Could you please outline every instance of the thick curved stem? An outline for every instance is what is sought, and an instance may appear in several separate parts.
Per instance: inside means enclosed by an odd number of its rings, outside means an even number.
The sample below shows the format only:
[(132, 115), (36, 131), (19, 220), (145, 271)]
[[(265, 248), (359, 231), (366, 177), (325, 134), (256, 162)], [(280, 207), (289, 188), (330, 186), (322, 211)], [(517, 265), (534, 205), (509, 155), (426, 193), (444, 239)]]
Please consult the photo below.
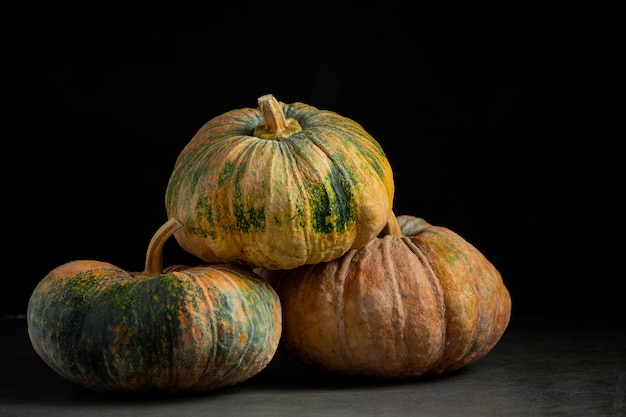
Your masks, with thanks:
[(163, 248), (167, 240), (173, 235), (176, 230), (180, 229), (183, 225), (177, 218), (171, 218), (158, 229), (153, 236), (149, 244), (146, 257), (144, 273), (151, 274), (160, 274), (163, 270)]
[(264, 118), (266, 129), (274, 132), (279, 137), (287, 128), (287, 122), (280, 104), (273, 95), (267, 94), (258, 98), (258, 103)]
[(260, 138), (274, 140), (282, 140), (302, 130), (302, 127), (298, 121), (292, 118), (286, 118), (282, 106), (273, 95), (267, 94), (258, 98), (258, 104), (263, 116), (263, 122), (256, 127), (254, 131), (254, 135)]

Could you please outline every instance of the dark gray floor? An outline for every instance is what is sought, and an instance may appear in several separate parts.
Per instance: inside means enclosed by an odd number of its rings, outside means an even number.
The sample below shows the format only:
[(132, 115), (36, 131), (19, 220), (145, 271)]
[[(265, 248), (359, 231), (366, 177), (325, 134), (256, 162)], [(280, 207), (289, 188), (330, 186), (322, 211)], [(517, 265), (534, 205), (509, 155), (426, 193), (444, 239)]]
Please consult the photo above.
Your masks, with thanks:
[(25, 318), (0, 318), (0, 417), (107, 416), (123, 417), (160, 416), (186, 417), (191, 416), (292, 416), (438, 416), (487, 417), (540, 416), (622, 417), (626, 415), (626, 335), (621, 323), (564, 321), (553, 318), (531, 317), (518, 317), (514, 315), (507, 331), (498, 345), (482, 360), (446, 377), (434, 378), (419, 378), (398, 383), (367, 382), (342, 379), (308, 369), (280, 349), (268, 367), (258, 375), (240, 384), (201, 395), (189, 396), (144, 396), (97, 394), (67, 382), (47, 367), (33, 351), (27, 336)]

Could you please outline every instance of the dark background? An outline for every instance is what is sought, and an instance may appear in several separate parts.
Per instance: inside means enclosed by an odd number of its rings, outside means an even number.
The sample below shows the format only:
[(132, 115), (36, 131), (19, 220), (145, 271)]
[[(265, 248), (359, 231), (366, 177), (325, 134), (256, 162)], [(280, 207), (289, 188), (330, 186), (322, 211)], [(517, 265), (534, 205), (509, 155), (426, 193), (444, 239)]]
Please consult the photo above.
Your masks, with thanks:
[[(163, 194), (177, 154), (207, 120), (233, 108), (256, 107), (256, 98), (269, 92), (285, 103), (297, 101), (337, 112), (362, 124), (383, 146), (394, 169), (396, 186), (395, 214), (411, 214), (454, 230), (481, 250), (498, 267), (513, 298), (513, 314), (587, 314), (602, 317), (620, 314), (623, 248), (618, 225), (621, 215), (615, 203), (623, 191), (619, 178), (619, 153), (607, 146), (617, 143), (618, 135), (605, 129), (613, 118), (624, 118), (613, 109), (615, 58), (624, 52), (613, 45), (612, 11), (595, 6), (472, 1), (453, 4), (421, 0), (404, 7), (390, 3), (346, 7), (334, 3), (254, 4), (227, 3), (215, 8), (174, 3), (168, 6), (143, 6), (131, 1), (122, 6), (97, 1), (74, 6), (29, 4), (5, 13), (13, 28), (4, 39), (5, 124), (3, 185), (5, 275), (1, 302), (2, 314), (23, 314), (35, 285), (52, 269), (74, 259), (98, 259), (132, 271), (142, 270), (146, 248), (153, 233), (166, 219)], [(197, 263), (172, 241), (166, 245), (165, 263)]]

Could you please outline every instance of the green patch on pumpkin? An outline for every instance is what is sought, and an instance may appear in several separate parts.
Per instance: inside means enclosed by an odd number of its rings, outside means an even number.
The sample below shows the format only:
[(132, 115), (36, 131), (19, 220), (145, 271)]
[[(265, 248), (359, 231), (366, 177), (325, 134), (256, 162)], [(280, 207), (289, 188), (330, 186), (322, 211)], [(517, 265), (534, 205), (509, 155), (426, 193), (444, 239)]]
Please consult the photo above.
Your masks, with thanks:
[(252, 207), (246, 209), (242, 203), (236, 203), (235, 205), (236, 229), (244, 233), (257, 232), (263, 231), (265, 228), (265, 211), (263, 207), (258, 208)]
[(335, 232), (342, 233), (351, 228), (356, 224), (355, 202), (351, 184), (339, 169), (333, 166), (326, 179), (330, 187), (325, 184), (314, 184), (308, 187), (309, 192), (312, 197), (313, 213), (313, 227), (316, 232), (323, 234), (329, 234)]
[(224, 165), (218, 176), (218, 181), (217, 185), (222, 186), (226, 184), (230, 184), (231, 180), (232, 182), (234, 178), (240, 178), (240, 172), (236, 172), (235, 166), (232, 161), (227, 161)]
[[(246, 201), (246, 196), (241, 185), (241, 179), (244, 177), (247, 166), (243, 165), (235, 169), (231, 169), (229, 173), (229, 178), (232, 182), (233, 190), (234, 209), (235, 223), (234, 228), (238, 231), (245, 233), (249, 233), (262, 232), (265, 228), (265, 208), (261, 207), (247, 206)], [(222, 179), (222, 175), (226, 175), (223, 170), (220, 174), (220, 182)]]
[(217, 238), (216, 227), (217, 220), (213, 214), (213, 208), (210, 203), (208, 197), (205, 195), (201, 195), (196, 202), (195, 214), (196, 218), (201, 219), (201, 223), (209, 227), (189, 227), (190, 231), (194, 234), (205, 237), (209, 236), (212, 240)]

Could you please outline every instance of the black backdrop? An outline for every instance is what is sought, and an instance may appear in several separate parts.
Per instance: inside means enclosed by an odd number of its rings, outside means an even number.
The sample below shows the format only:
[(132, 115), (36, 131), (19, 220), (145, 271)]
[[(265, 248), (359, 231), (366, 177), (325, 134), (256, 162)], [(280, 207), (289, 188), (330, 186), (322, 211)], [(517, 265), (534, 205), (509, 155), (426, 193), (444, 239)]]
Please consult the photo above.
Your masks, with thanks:
[[(623, 251), (606, 237), (617, 234), (618, 210), (611, 200), (621, 192), (602, 128), (610, 117), (606, 107), (614, 50), (606, 47), (612, 27), (602, 22), (602, 11), (542, 4), (474, 1), (453, 6), (431, 1), (418, 1), (402, 7), (392, 4), (348, 7), (326, 2), (296, 6), (227, 4), (215, 9), (175, 3), (165, 7), (128, 2), (122, 7), (94, 2), (78, 6), (26, 6), (6, 14), (15, 26), (4, 39), (6, 119), (4, 150), (5, 271), (1, 307), (5, 314), (23, 314), (34, 286), (53, 268), (76, 258), (108, 261), (130, 271), (141, 271), (149, 238), (165, 220), (164, 193), (175, 158), (201, 125), (214, 116), (235, 108), (255, 107), (257, 97), (270, 92), (284, 102), (300, 101), (347, 116), (362, 124), (383, 146), (394, 169), (396, 185), (395, 213), (416, 215), (457, 232), (483, 252), (501, 272), (513, 298), (514, 312), (533, 314), (564, 313), (616, 314), (619, 310), (618, 273), (612, 271)], [(165, 264), (197, 262), (169, 241), (165, 252)]]

